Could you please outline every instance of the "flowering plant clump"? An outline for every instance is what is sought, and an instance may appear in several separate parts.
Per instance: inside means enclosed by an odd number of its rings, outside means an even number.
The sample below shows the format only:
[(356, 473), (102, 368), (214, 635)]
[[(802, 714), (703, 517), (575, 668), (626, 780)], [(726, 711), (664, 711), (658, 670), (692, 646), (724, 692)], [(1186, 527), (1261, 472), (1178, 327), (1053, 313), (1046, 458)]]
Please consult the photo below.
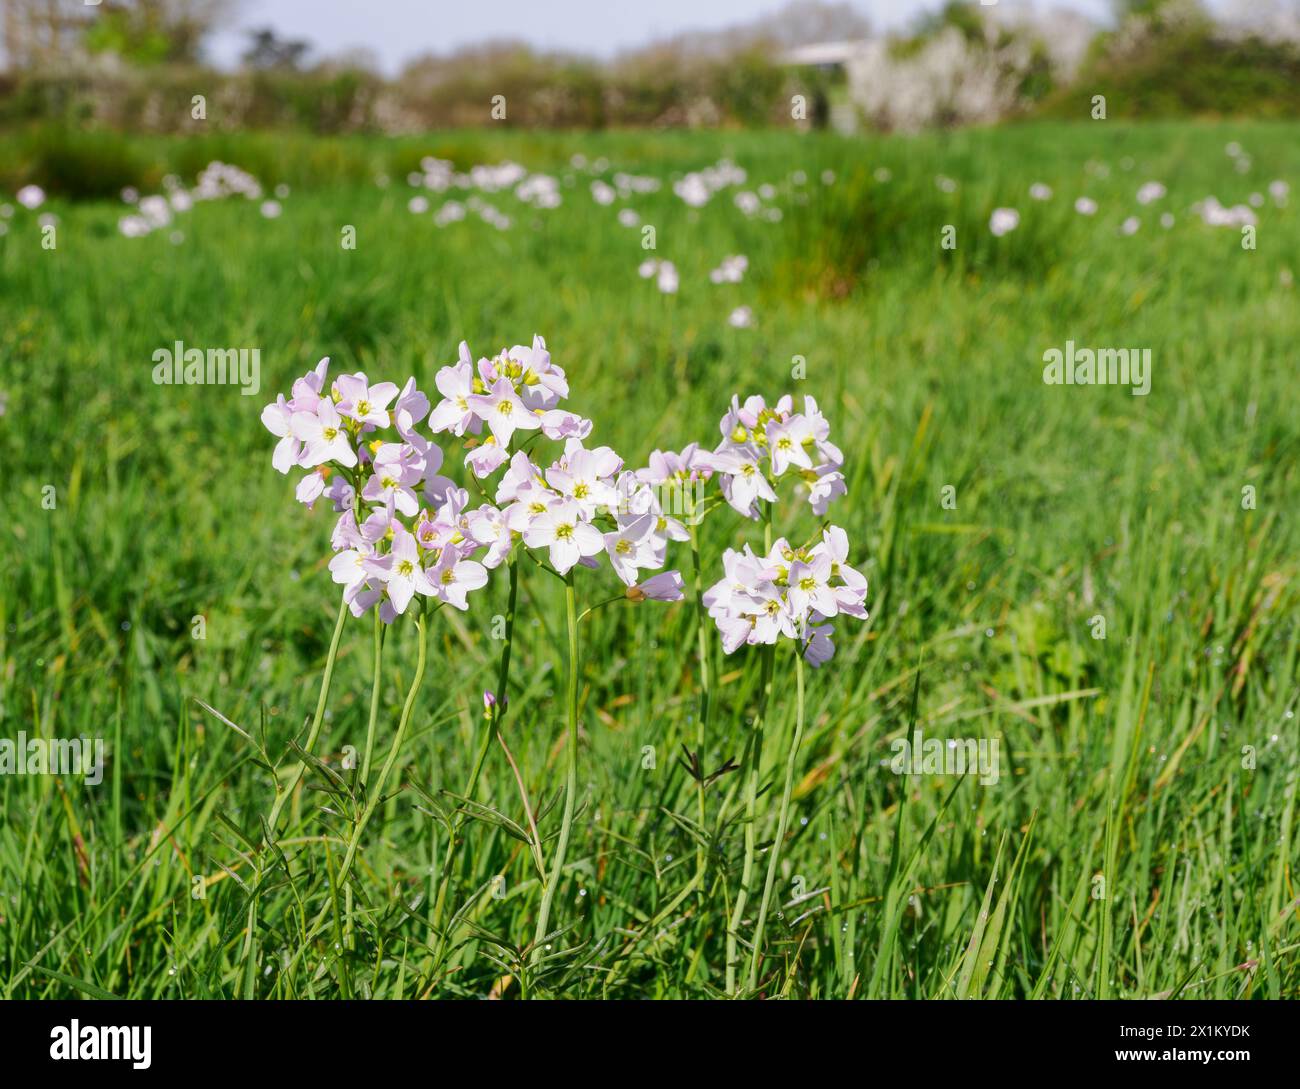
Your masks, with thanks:
[[(281, 474), (302, 469), (295, 496), (309, 508), (326, 502), (333, 513), (331, 575), (343, 594), (315, 716), (304, 749), (308, 760), (318, 735), (345, 618), (373, 614), (373, 686), (365, 747), (356, 778), (351, 836), (338, 877), (346, 880), (364, 831), (399, 755), (426, 665), (426, 619), (444, 605), (463, 611), (499, 568), (509, 578), (506, 623), (495, 687), (483, 690), (485, 728), (469, 782), (457, 797), (470, 807), (491, 738), (510, 754), (503, 736), (520, 568), (536, 568), (563, 582), (568, 650), (564, 805), (549, 867), (544, 857), (553, 837), (538, 834), (522, 781), (518, 783), (530, 825), (529, 844), (542, 892), (530, 957), (533, 967), (545, 962), (553, 901), (562, 882), (578, 792), (580, 623), (595, 610), (618, 602), (679, 601), (687, 592), (680, 572), (665, 568), (670, 547), (688, 545), (692, 558), (700, 705), (694, 751), (686, 750), (697, 787), (699, 827), (708, 827), (704, 790), (714, 778), (699, 771), (711, 706), (710, 622), (719, 630), (724, 653), (759, 647), (762, 681), (745, 760), (744, 865), (727, 932), (727, 988), (736, 991), (738, 933), (753, 884), (762, 739), (773, 685), (775, 652), (783, 637), (795, 647), (796, 723), (788, 752), (784, 794), (750, 954), (749, 984), (756, 987), (764, 927), (789, 814), (793, 777), (804, 717), (804, 662), (820, 667), (834, 655), (833, 624), (839, 617), (866, 618), (867, 579), (850, 564), (846, 531), (826, 523), (801, 546), (773, 534), (773, 511), (785, 484), (821, 519), (832, 502), (846, 493), (842, 453), (830, 440), (830, 425), (811, 396), (798, 413), (789, 395), (770, 406), (760, 397), (734, 398), (720, 422), (721, 441), (712, 451), (693, 443), (678, 451), (654, 450), (642, 468), (630, 469), (613, 447), (592, 443), (593, 421), (566, 408), (570, 384), (541, 337), (476, 360), (462, 341), (457, 359), (435, 373), (436, 405), (409, 378), (403, 387), (356, 372), (331, 379), (326, 358), (261, 413), (264, 425), (278, 440), (271, 462)], [(373, 782), (370, 769), (377, 730), (384, 631), (405, 616), (413, 616), (418, 638), (417, 666), (389, 752)], [(706, 586), (698, 530), (709, 512), (725, 507), (763, 524), (764, 546), (724, 550), (721, 578)], [(445, 950), (461, 915), (441, 930), (467, 807), (446, 816), (449, 837), (433, 911), (433, 923)], [(607, 566), (623, 589), (579, 611), (577, 571)], [(463, 446), (463, 473), (478, 497), (443, 474), (444, 452), (433, 437)], [(707, 857), (701, 837), (694, 877), (668, 910), (693, 891), (706, 892)], [(265, 829), (273, 838), (279, 813), (304, 772), (306, 759), (278, 795)]]
[[(263, 410), (262, 422), (278, 440), (271, 462), (278, 471), (308, 470), (295, 487), (298, 500), (310, 508), (325, 500), (337, 516), (331, 535), (331, 576), (342, 588), (342, 606), (316, 716), (305, 749), (314, 746), (344, 615), (375, 614), (374, 687), (360, 780), (368, 800), (357, 811), (340, 875), (346, 878), (367, 823), (399, 753), (425, 667), (425, 615), (445, 605), (466, 611), (470, 594), (488, 584), (490, 570), (508, 568), (509, 608), (496, 689), (483, 692), (487, 730), (463, 798), (472, 798), (491, 736), (499, 737), (507, 699), (520, 552), (565, 584), (569, 658), (566, 792), (561, 828), (539, 915), (535, 945), (540, 955), (556, 888), (561, 879), (576, 804), (578, 731), (578, 621), (597, 608), (618, 601), (679, 601), (684, 595), (680, 573), (664, 569), (668, 544), (690, 536), (680, 521), (663, 513), (655, 493), (609, 446), (587, 446), (593, 423), (561, 406), (570, 386), (539, 336), (529, 346), (517, 345), (476, 361), (462, 341), (457, 361), (439, 369), (434, 380), (441, 399), (434, 406), (411, 378), (401, 389), (391, 382), (374, 383), (362, 372), (329, 379), (327, 358)], [(367, 782), (378, 715), (382, 630), (415, 609), (420, 662), (389, 753), (372, 790)], [(575, 571), (601, 567), (602, 556), (624, 586), (624, 593), (591, 606), (578, 616)], [(427, 420), (427, 432), (463, 441), (465, 469), (484, 502), (471, 506), (470, 492), (442, 474), (444, 452), (419, 426)], [(435, 920), (442, 917), (460, 826), (458, 814), (435, 908)], [(530, 448), (540, 438), (562, 443), (559, 453), (543, 469)], [(272, 834), (284, 799), (281, 795), (267, 824)], [(490, 501), (488, 480), (504, 467)], [(531, 844), (540, 866), (542, 841)], [(294, 790), (303, 772), (301, 766), (289, 787)]]
[[(744, 863), (727, 933), (727, 992), (736, 993), (738, 934), (752, 886), (756, 848), (755, 831), (763, 734), (772, 686), (776, 645), (783, 636), (795, 643), (796, 653), (796, 726), (791, 739), (776, 839), (772, 848), (760, 910), (751, 945), (749, 987), (756, 987), (765, 925), (789, 813), (796, 757), (803, 730), (804, 693), (803, 662), (818, 667), (834, 656), (832, 619), (841, 616), (866, 619), (867, 579), (848, 563), (849, 543), (844, 529), (828, 524), (807, 544), (797, 547), (784, 538), (772, 539), (772, 511), (783, 483), (792, 480), (817, 517), (824, 516), (831, 502), (847, 493), (841, 450), (830, 441), (830, 425), (812, 397), (804, 397), (804, 412), (796, 412), (788, 394), (769, 407), (763, 397), (734, 398), (719, 424), (722, 440), (711, 453), (693, 444), (676, 453), (655, 452), (647, 480), (675, 485), (677, 499), (689, 495), (702, 691), (697, 742), (703, 747), (711, 698), (704, 617), (713, 619), (728, 655), (747, 645), (763, 646), (761, 694), (746, 758)], [(694, 525), (718, 505), (699, 493), (699, 486), (716, 480), (722, 501), (747, 518), (764, 523), (764, 551), (726, 549), (722, 558), (723, 576), (705, 591)], [(705, 825), (704, 780), (699, 780), (699, 823)], [(703, 885), (704, 856), (700, 852), (696, 880)]]

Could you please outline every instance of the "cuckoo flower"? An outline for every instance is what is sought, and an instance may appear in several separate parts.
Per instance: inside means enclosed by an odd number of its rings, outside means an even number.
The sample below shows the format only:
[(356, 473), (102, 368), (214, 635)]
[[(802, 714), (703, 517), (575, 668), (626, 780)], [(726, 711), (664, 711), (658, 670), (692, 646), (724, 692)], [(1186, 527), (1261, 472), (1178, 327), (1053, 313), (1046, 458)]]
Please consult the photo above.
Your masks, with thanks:
[(291, 429), (294, 436), (303, 443), (305, 448), (301, 464), (308, 469), (332, 460), (347, 468), (357, 465), (357, 456), (353, 446), (353, 440), (345, 428), (341, 416), (332, 402), (322, 399), (315, 413), (305, 412), (295, 412), (291, 419)]

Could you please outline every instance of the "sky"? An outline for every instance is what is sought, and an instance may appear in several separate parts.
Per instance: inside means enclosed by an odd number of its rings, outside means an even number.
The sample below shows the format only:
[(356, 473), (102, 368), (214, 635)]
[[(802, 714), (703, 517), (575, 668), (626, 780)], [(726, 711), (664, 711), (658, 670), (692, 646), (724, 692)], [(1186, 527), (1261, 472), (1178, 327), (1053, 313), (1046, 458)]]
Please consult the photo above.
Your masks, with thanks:
[[(784, 8), (786, 0), (468, 0), (242, 0), (232, 26), (212, 38), (209, 57), (222, 67), (234, 67), (247, 45), (246, 30), (271, 25), (281, 36), (311, 41), (317, 56), (338, 54), (359, 47), (372, 51), (385, 74), (393, 75), (411, 57), (432, 51), (442, 53), (464, 45), (505, 37), (522, 39), (538, 47), (608, 57), (624, 49), (692, 30), (717, 30)], [(940, 8), (942, 0), (852, 0), (852, 6), (867, 17), (876, 31), (904, 28), (921, 12)], [(1042, 7), (1067, 7), (1104, 22), (1112, 9), (1110, 0), (1021, 0)]]

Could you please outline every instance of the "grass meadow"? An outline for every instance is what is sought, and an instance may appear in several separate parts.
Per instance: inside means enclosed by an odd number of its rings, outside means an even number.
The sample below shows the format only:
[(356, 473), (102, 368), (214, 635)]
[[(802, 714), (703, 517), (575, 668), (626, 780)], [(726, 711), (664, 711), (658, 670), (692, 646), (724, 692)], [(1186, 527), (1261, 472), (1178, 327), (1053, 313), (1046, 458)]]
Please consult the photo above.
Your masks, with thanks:
[[(549, 857), (561, 822), (566, 654), (563, 587), (521, 566), (505, 743), (490, 746), (473, 801), (460, 801), (484, 736), (482, 692), (494, 685), (507, 586), (498, 574), (464, 613), (438, 612), (409, 739), (346, 882), (337, 881), (359, 785), (342, 756), (365, 735), (372, 682), (370, 618), (344, 626), (320, 744), (270, 847), (261, 823), (313, 711), (339, 600), (327, 568), (331, 514), (295, 503), (292, 480), (274, 471), (260, 409), (319, 360), (427, 389), (465, 338), (477, 356), (542, 335), (572, 384), (569, 404), (632, 464), (695, 440), (713, 447), (731, 395), (814, 395), (844, 452), (848, 494), (831, 506), (869, 583), (869, 621), (838, 626), (836, 658), (807, 675), (807, 715), (759, 984), (738, 994), (765, 998), (1283, 998), (1300, 991), (1300, 893), (1296, 890), (1300, 551), (1297, 387), (1300, 125), (1093, 122), (853, 140), (777, 133), (543, 134), (488, 130), (383, 140), (254, 135), (123, 142), (118, 157), (185, 180), (216, 157), (290, 190), (274, 220), (241, 198), (203, 204), (146, 238), (122, 237), (119, 200), (48, 198), (58, 246), (44, 250), (36, 213), (17, 207), (0, 242), (0, 546), (0, 737), (103, 737), (108, 755), (102, 785), (51, 775), (0, 775), (0, 993), (7, 997), (328, 998), (703, 998), (724, 996), (725, 941), (747, 829), (739, 772), (712, 780), (702, 826), (684, 745), (707, 774), (744, 759), (761, 677), (754, 647), (726, 656), (711, 626), (712, 708), (702, 747), (693, 603), (605, 607), (582, 622), (578, 809), (544, 956), (530, 949), (543, 891), (535, 849)], [(484, 196), (513, 220), (503, 231), (473, 216), (442, 227), (408, 210), (406, 175), (428, 153), (468, 166), (512, 160), (563, 179), (560, 207), (534, 210), (507, 193)], [(152, 353), (175, 343), (261, 349), (261, 390), (154, 384)], [(1043, 383), (1043, 353), (1066, 345), (1152, 349), (1151, 392)], [(779, 650), (753, 832), (765, 867), (793, 722), (793, 651)], [(1000, 778), (892, 772), (893, 742), (918, 730), (931, 739), (999, 739)], [(781, 219), (745, 215), (726, 188), (695, 210), (673, 195), (670, 180), (728, 156)], [(416, 661), (410, 624), (389, 631), (379, 683), (381, 752), (391, 737)], [(600, 206), (575, 155), (665, 182), (660, 190)], [(1256, 248), (1191, 211), (1206, 196), (1242, 204), (1260, 192)], [(701, 533), (707, 578), (756, 528), (724, 510)], [(773, 528), (803, 540), (818, 530), (807, 504), (784, 501)], [(636, 270), (648, 255), (674, 262), (681, 288), (666, 295)], [(608, 568), (578, 583), (585, 605), (620, 591)], [(712, 284), (708, 272), (733, 253), (749, 258), (742, 283)], [(625, 206), (656, 228), (655, 253), (615, 217)], [(999, 238), (988, 230), (993, 208), (1017, 208), (1019, 227)], [(32, 145), (7, 135), (0, 156), (18, 162)], [(1145, 207), (1134, 193), (1152, 179), (1169, 192)], [(1294, 190), (1288, 204), (1266, 195), (1278, 178)], [(727, 322), (747, 305), (752, 327)]]

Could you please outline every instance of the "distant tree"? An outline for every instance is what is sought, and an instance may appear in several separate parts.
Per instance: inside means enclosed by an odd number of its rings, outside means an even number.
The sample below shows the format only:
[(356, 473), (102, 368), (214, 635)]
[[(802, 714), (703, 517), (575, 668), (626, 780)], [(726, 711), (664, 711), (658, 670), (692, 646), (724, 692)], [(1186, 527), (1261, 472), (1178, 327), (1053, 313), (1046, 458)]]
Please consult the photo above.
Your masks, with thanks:
[(242, 55), (241, 60), (248, 67), (260, 70), (299, 71), (312, 46), (306, 40), (282, 38), (277, 35), (273, 28), (267, 27), (249, 32), (250, 46)]

